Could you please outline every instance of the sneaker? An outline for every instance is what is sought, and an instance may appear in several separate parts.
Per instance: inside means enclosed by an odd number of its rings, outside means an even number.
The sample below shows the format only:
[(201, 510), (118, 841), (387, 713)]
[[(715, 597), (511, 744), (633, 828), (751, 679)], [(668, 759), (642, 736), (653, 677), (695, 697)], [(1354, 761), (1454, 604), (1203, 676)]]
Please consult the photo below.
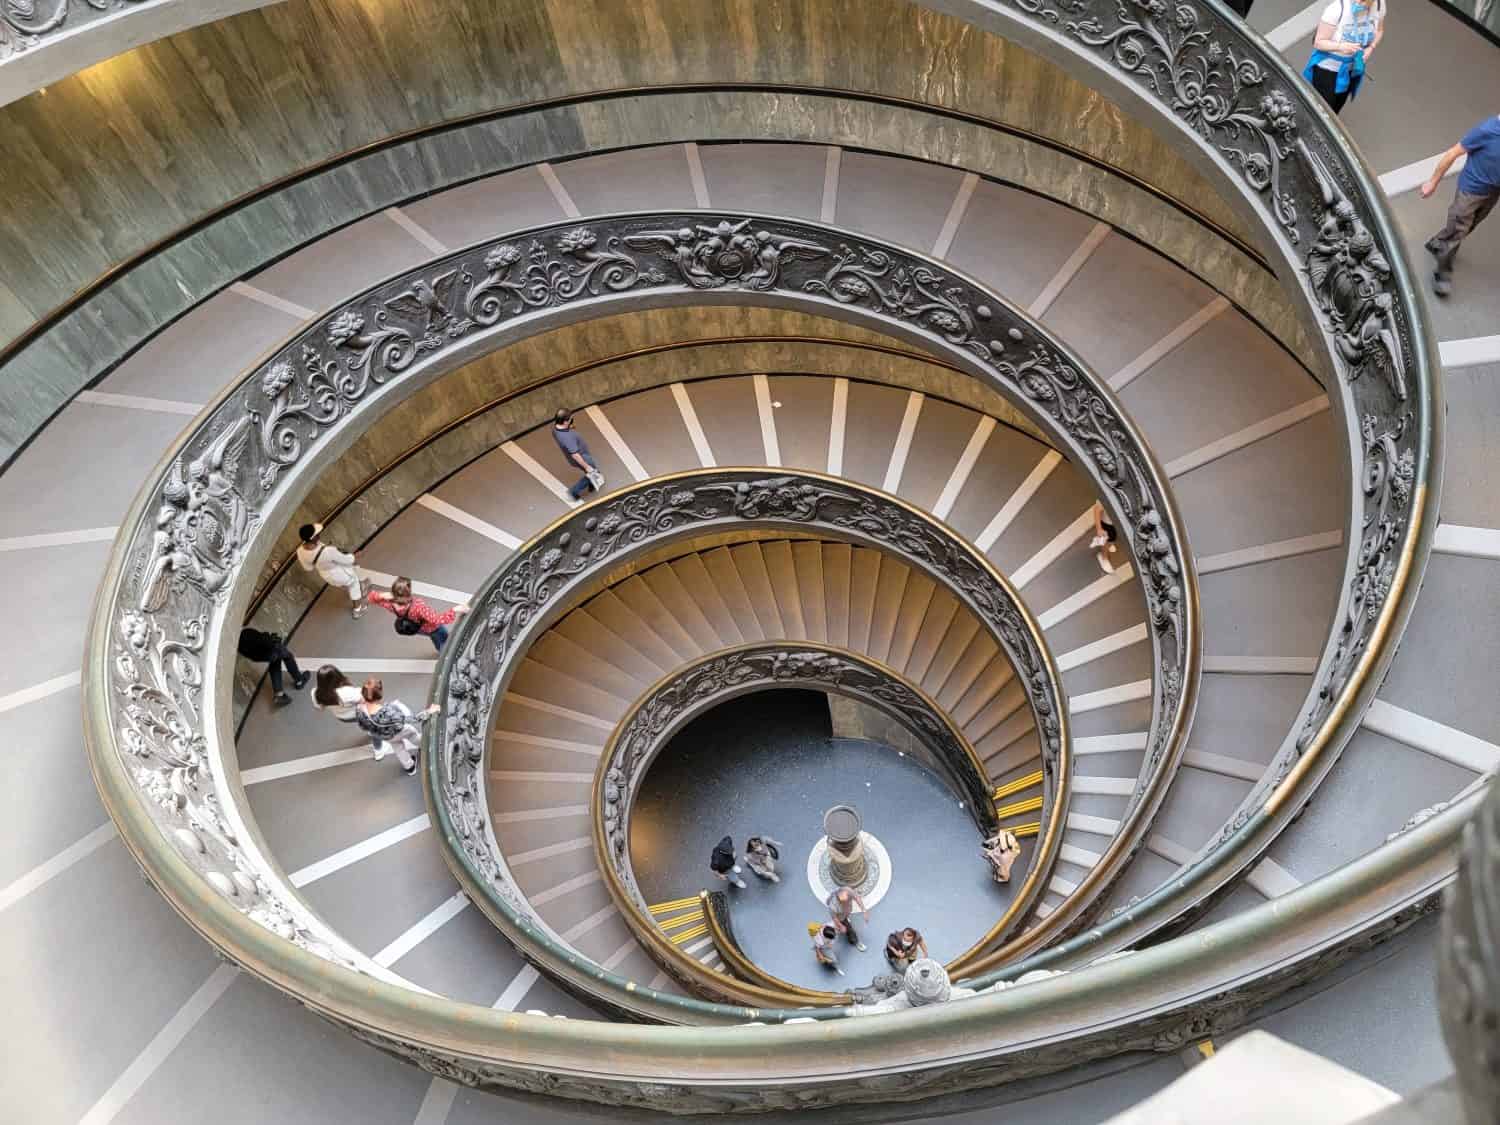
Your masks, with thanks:
[(1433, 289), (1435, 294), (1441, 297), (1446, 297), (1450, 295), (1452, 291), (1452, 283), (1450, 278), (1438, 274), (1434, 274), (1433, 279)]
[(289, 705), (292, 701), (291, 696), (285, 691), (274, 693), (273, 701), (276, 706), (282, 706)]
[(417, 763), (414, 761), (410, 767), (402, 767), (404, 773), (408, 776), (414, 776), (417, 771)]
[(311, 674), (303, 671), (300, 675), (293, 678), (293, 682), (295, 689), (300, 691), (306, 687), (311, 678)]
[(1440, 248), (1435, 238), (1427, 241), (1424, 246), (1428, 253), (1437, 258), (1440, 254)]
[(1096, 555), (1096, 559), (1102, 571), (1106, 574), (1113, 574), (1115, 569), (1105, 554), (1101, 553)]
[(742, 872), (742, 868), (738, 864), (731, 869), (734, 874), (739, 874)]
[(355, 620), (360, 618), (365, 614), (366, 606), (362, 603), (354, 605), (351, 610), (351, 615)]
[(741, 879), (737, 878), (731, 881), (735, 886), (741, 889), (747, 889), (747, 884)]
[(858, 951), (863, 952), (867, 951), (867, 947), (863, 942), (859, 942), (856, 947)]

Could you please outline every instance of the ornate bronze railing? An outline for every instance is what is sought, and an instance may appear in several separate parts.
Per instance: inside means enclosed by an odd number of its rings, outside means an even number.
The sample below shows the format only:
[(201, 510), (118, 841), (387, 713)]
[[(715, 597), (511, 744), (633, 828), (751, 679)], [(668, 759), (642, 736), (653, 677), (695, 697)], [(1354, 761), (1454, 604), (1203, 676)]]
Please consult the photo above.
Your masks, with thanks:
[[(472, 598), (472, 612), (454, 627), (439, 664), (434, 692), (446, 721), (428, 728), (426, 761), (428, 803), (448, 865), (469, 895), (525, 954), (562, 972), (576, 989), (599, 993), (601, 1003), (633, 1010), (642, 990), (612, 973), (578, 973), (560, 954), (571, 952), (515, 887), (493, 831), (485, 780), (489, 735), (508, 680), (532, 643), (608, 573), (662, 548), (744, 530), (790, 532), (841, 540), (886, 551), (945, 586), (986, 629), (1014, 668), (1037, 728), (1049, 819), (1031, 862), (1036, 877), (1025, 880), (1001, 922), (1014, 927), (1034, 902), (1059, 846), (1070, 772), (1066, 714), (1061, 679), (1038, 626), (1013, 589), (979, 552), (932, 517), (874, 489), (822, 474), (722, 468), (681, 473), (628, 486), (567, 514), (513, 552)], [(981, 828), (994, 823), (984, 768), (929, 700), (850, 654), (779, 640), (764, 649), (753, 646), (676, 671), (649, 691), (606, 746), (596, 778), (595, 828), (601, 866), (628, 925), (686, 985), (744, 1004), (765, 1004), (765, 996), (739, 998), (730, 981), (708, 979), (676, 949), (664, 949), (636, 891), (626, 848), (625, 810), (665, 731), (698, 712), (700, 697), (727, 698), (740, 688), (792, 678), (831, 690), (854, 690), (857, 674), (880, 681), (860, 688), (859, 695), (898, 711), (953, 746), (947, 760), (960, 791), (967, 792)], [(735, 665), (737, 684), (713, 678), (730, 664)], [(644, 999), (654, 1011), (671, 1000), (651, 994)]]
[[(1269, 768), (1215, 840), (1169, 882), (1097, 926), (1027, 962), (1038, 967), (1069, 963), (1137, 942), (1161, 926), (1202, 911), (1244, 871), (1304, 805), (1356, 729), (1394, 654), (1395, 642), (1414, 605), (1437, 517), (1442, 411), (1436, 349), (1403, 248), (1386, 212), (1383, 193), (1330, 113), (1286, 62), (1229, 10), (1210, 0), (921, 0), (1059, 60), (1085, 66), (1107, 93), (1176, 133), (1210, 173), (1262, 223), (1270, 256), (1288, 286), (1298, 287), (1310, 337), (1323, 343), (1335, 379), (1328, 396), (1349, 437), (1352, 459), (1349, 554), (1339, 608), (1309, 696)], [(990, 958), (970, 967), (992, 979), (998, 963)]]
[[(239, 808), (223, 714), (227, 633), (247, 595), (235, 575), (265, 556), (263, 528), (285, 513), (298, 481), (348, 443), (349, 423), (463, 357), (533, 325), (617, 299), (666, 303), (687, 292), (815, 305), (907, 335), (1014, 390), (1069, 455), (1099, 479), (1142, 568), (1160, 669), (1180, 662), (1193, 673), (1157, 696), (1182, 722), (1153, 722), (1150, 758), (1179, 751), (1198, 675), (1191, 570), (1169, 570), (1184, 541), (1154, 465), (1119, 459), (1120, 437), (1134, 431), (1061, 348), (981, 290), (930, 263), (801, 224), (714, 222), (679, 216), (651, 218), (599, 241), (599, 225), (524, 247), (508, 244), (443, 260), (403, 304), (405, 278), (312, 327), (222, 398), (177, 446), (130, 513), (102, 589), (88, 648), (86, 732), (101, 791), (126, 843), (176, 908), (227, 954), (370, 1042), (462, 1080), (660, 1108), (665, 1077), (673, 1107), (711, 1111), (899, 1098), (1014, 1078), (1141, 1046), (1169, 1049), (1186, 1035), (1233, 1024), (1255, 1002), (1298, 982), (1426, 909), (1452, 874), (1457, 826), (1475, 802), (1469, 798), (1329, 877), (1214, 927), (1192, 942), (1170, 942), (1084, 972), (929, 1012), (825, 1028), (649, 1030), (498, 1015), (425, 997), (343, 968), (344, 954), (277, 876)], [(1214, 2), (931, 0), (1091, 73), (1145, 116), (1168, 124), (1263, 223), (1272, 257), (1301, 288), (1312, 327), (1339, 375), (1329, 394), (1357, 452), (1346, 590), (1314, 693), (1264, 785), (1208, 856), (1168, 887), (1057, 955), (1060, 961), (1131, 941), (1223, 888), (1301, 806), (1348, 737), (1387, 666), (1414, 598), (1435, 520), (1441, 419), (1433, 341), (1376, 185), (1320, 103), (1273, 52)], [(1046, 1008), (1060, 998), (1091, 1005), (1093, 1031), (1066, 1038)], [(989, 1043), (982, 1066), (953, 1044)], [(874, 1077), (891, 1071), (899, 1031), (900, 1082)], [(637, 252), (659, 247), (672, 274)]]

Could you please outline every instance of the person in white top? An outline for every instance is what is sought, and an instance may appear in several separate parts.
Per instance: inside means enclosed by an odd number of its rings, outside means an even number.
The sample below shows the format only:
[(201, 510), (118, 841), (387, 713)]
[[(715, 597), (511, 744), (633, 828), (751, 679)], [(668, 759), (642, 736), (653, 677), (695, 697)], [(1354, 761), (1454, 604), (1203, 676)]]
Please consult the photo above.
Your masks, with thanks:
[[(338, 721), (344, 723), (358, 723), (357, 710), (363, 698), (361, 688), (352, 684), (340, 669), (330, 664), (325, 664), (318, 669), (314, 685), (311, 693), (313, 706), (318, 710), (325, 711)], [(383, 759), (390, 751), (391, 747), (382, 739), (372, 734), (370, 738), (372, 754), (376, 761)]]
[(298, 561), (305, 571), (315, 571), (328, 585), (345, 589), (350, 599), (352, 617), (359, 618), (365, 611), (363, 582), (356, 566), (356, 555), (321, 541), (322, 523), (302, 525), (298, 532), (302, 541), (297, 550)]
[(1314, 37), (1313, 52), (1304, 71), (1304, 77), (1309, 80), (1336, 115), (1341, 111), (1346, 101), (1357, 94), (1369, 63), (1384, 34), (1385, 0), (1331, 0), (1322, 13)]

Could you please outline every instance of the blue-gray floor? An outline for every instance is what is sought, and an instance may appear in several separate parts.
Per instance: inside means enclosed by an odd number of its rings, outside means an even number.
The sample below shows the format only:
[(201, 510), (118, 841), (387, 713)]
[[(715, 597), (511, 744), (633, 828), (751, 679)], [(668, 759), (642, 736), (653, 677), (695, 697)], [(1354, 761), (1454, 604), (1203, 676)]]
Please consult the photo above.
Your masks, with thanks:
[[(730, 833), (741, 851), (747, 835), (768, 834), (783, 843), (781, 884), (769, 884), (745, 870), (746, 890), (730, 890), (734, 931), (746, 953), (771, 974), (800, 985), (837, 990), (863, 984), (887, 968), (880, 950), (888, 932), (910, 925), (922, 931), (935, 958), (951, 960), (978, 940), (1008, 906), (1011, 891), (994, 883), (979, 852), (979, 834), (968, 809), (935, 774), (911, 758), (879, 743), (830, 737), (826, 696), (803, 690), (759, 693), (725, 704), (694, 721), (678, 734), (649, 770), (632, 816), (631, 859), (647, 902), (667, 901), (721, 885), (708, 870), (708, 857), (719, 837)], [(859, 807), (867, 830), (890, 850), (893, 876), (889, 890), (861, 931), (865, 953), (841, 942), (838, 955), (847, 976), (840, 978), (815, 964), (807, 934), (807, 923), (826, 917), (805, 875), (808, 856), (822, 836), (822, 812), (840, 802)], [(1013, 886), (1018, 886), (1025, 869), (1018, 866)]]

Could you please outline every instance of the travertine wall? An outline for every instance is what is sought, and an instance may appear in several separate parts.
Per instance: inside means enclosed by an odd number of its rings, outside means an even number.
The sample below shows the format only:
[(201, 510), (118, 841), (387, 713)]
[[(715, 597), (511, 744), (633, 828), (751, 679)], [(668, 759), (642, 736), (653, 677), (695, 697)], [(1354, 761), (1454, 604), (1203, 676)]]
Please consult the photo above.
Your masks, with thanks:
[[(0, 344), (13, 340), (84, 287), (161, 241), (204, 223), (145, 264), (124, 272), (90, 302), (10, 360), (0, 379), (0, 456), (7, 455), (67, 398), (191, 303), (304, 241), (371, 211), (472, 177), (527, 163), (662, 139), (808, 139), (897, 151), (967, 167), (1127, 213), (1170, 252), (1215, 242), (1202, 227), (1150, 195), (1056, 151), (982, 128), (990, 120), (1119, 168), (1249, 243), (1251, 236), (1227, 203), (1162, 139), (1050, 62), (957, 20), (892, 0), (462, 0), (415, 6), (391, 0), (290, 0), (175, 35), (108, 60), (0, 111)], [(1218, 241), (1208, 266), (1247, 276), (1258, 272), (1249, 257)], [(231, 202), (284, 179), (286, 189), (206, 224)], [(716, 91), (648, 97), (643, 91), (687, 84)], [(423, 136), (352, 159), (357, 150), (406, 134)], [(968, 116), (905, 114), (905, 103), (938, 107)], [(509, 113), (436, 134), (431, 129), (500, 111)], [(810, 88), (859, 94), (865, 101), (810, 95)], [(733, 88), (748, 84), (784, 87), (775, 96)]]

